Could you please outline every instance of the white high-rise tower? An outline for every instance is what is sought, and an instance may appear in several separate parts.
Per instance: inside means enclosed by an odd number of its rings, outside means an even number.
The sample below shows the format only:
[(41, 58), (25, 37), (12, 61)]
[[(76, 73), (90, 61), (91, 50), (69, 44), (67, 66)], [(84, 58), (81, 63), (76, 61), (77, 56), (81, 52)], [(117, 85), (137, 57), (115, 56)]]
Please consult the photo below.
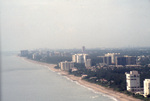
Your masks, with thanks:
[(145, 79), (144, 82), (144, 96), (147, 97), (145, 96), (150, 95), (150, 79)]
[(126, 76), (127, 90), (130, 91), (134, 92), (139, 91), (140, 87), (140, 74), (138, 74), (138, 71), (130, 71), (130, 73), (126, 73), (125, 72)]

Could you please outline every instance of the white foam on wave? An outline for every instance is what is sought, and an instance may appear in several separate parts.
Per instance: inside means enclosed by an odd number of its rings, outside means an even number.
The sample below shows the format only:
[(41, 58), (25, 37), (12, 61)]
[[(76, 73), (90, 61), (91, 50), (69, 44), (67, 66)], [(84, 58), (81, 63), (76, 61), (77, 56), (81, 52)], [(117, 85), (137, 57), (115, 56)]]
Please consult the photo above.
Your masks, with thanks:
[[(83, 85), (82, 85), (76, 81), (71, 80), (71, 79), (66, 76), (62, 76), (64, 77), (68, 80), (77, 84), (78, 85), (79, 85), (95, 93), (96, 94), (98, 94), (102, 96), (107, 97), (113, 100), (114, 101), (120, 101), (118, 100), (114, 97), (103, 93), (101, 92), (95, 91), (94, 89), (87, 87)], [(94, 98), (92, 99), (99, 97), (97, 96), (93, 96), (90, 98)]]
[(32, 63), (23, 58), (20, 59), (26, 62), (30, 63)]
[(56, 72), (54, 71), (49, 68), (49, 70), (52, 72)]
[[(108, 97), (113, 100), (115, 101), (119, 101), (115, 98), (116, 97), (110, 96), (101, 92), (98, 92), (91, 88), (87, 87), (83, 85), (82, 85), (76, 81), (71, 80), (71, 79), (66, 76), (62, 76), (64, 77), (68, 80), (72, 82), (76, 83), (76, 84), (81, 86), (97, 94)], [(47, 66), (45, 65), (44, 67), (48, 68), (50, 71), (54, 72), (56, 72), (52, 70)], [(32, 62), (26, 61), (23, 57), (22, 60), (27, 62), (30, 63)], [(90, 98), (94, 98), (92, 99), (99, 97), (97, 96), (93, 96)], [(44, 65), (41, 64), (36, 64), (42, 66)], [(58, 72), (57, 74), (60, 75), (62, 74)]]
[(91, 96), (90, 98), (94, 99), (98, 97), (97, 95), (95, 96)]
[(118, 100), (114, 97), (103, 93), (97, 92), (95, 93), (100, 94), (103, 96), (109, 97), (111, 99), (115, 101), (120, 101)]
[(57, 74), (60, 75), (62, 74), (58, 72)]
[[(115, 97), (105, 94), (101, 92), (96, 91), (93, 89), (85, 86), (78, 83), (76, 83), (85, 88), (86, 88), (91, 91), (95, 93), (96, 94), (98, 94), (109, 98), (115, 101), (118, 101)], [(92, 97), (95, 98), (97, 97)]]
[(76, 82), (72, 80), (66, 76), (62, 76), (64, 77), (68, 80), (72, 82)]
[(54, 71), (50, 68), (48, 67), (50, 66), (44, 65), (40, 65), (45, 67), (49, 69), (48, 70), (52, 71), (50, 72), (56, 72)]

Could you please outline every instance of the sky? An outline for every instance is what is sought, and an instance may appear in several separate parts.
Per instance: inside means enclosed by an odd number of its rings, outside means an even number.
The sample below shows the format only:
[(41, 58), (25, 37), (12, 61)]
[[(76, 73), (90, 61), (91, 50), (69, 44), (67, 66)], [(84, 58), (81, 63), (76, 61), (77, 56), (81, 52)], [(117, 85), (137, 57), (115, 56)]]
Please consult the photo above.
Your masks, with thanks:
[(1, 44), (1, 50), (11, 50), (34, 49), (40, 48), (59, 49), (64, 49), (81, 48), (83, 45), (87, 48), (108, 48), (131, 47), (150, 47), (150, 0), (1, 0), (0, 6), (1, 8), (0, 22)]

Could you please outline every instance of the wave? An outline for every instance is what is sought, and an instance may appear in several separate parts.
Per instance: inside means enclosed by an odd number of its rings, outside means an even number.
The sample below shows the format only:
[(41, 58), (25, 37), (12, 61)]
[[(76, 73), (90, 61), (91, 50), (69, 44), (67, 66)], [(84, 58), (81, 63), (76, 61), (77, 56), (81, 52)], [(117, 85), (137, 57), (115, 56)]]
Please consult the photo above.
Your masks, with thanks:
[[(102, 96), (107, 97), (113, 100), (114, 101), (120, 101), (118, 100), (114, 97), (103, 93), (101, 92), (96, 91), (93, 89), (89, 87), (87, 87), (83, 85), (76, 81), (72, 80), (66, 76), (62, 76), (64, 77), (68, 80), (75, 83), (80, 86), (85, 88), (95, 93), (96, 94), (98, 94)], [(92, 99), (99, 97), (97, 96), (93, 96), (90, 98), (94, 98)], [(60, 75), (61, 75), (61, 74), (60, 73)]]
[[(102, 96), (107, 97), (113, 100), (114, 101), (118, 101), (115, 97), (105, 94), (101, 92), (98, 92), (93, 89), (80, 84), (80, 83), (71, 79), (66, 76), (64, 76), (60, 73), (58, 72), (57, 74), (62, 76), (66, 78), (68, 80), (77, 84), (78, 85), (79, 85), (95, 93), (96, 94), (98, 94)], [(42, 66), (43, 66), (47, 68), (48, 68), (48, 70), (52, 71), (50, 72), (56, 72), (54, 71), (53, 70), (48, 67), (50, 66), (48, 66), (41, 64), (36, 64)], [(26, 60), (26, 59), (23, 58), (21, 59), (27, 62), (32, 63), (32, 62)], [(90, 98), (94, 98), (92, 99), (99, 97), (97, 96), (93, 96)]]

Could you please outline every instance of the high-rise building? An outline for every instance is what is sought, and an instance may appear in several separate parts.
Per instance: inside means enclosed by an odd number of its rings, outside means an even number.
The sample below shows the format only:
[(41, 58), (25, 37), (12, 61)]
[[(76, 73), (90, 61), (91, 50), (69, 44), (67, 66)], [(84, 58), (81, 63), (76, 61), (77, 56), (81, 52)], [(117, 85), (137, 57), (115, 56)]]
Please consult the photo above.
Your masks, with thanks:
[(77, 62), (77, 54), (73, 54), (75, 55), (72, 55), (72, 62)]
[(125, 55), (127, 56), (117, 57), (116, 58), (116, 65), (135, 65), (136, 63), (136, 57), (134, 56), (129, 56)]
[(83, 59), (84, 63), (83, 61), (84, 64), (87, 60), (88, 56), (88, 54), (83, 54)]
[(116, 57), (116, 65), (126, 65), (127, 64), (126, 61), (126, 57)]
[(112, 60), (111, 56), (103, 56), (103, 63), (108, 64), (106, 65), (111, 65), (111, 58)]
[(111, 64), (115, 64), (116, 62), (115, 58), (121, 54), (119, 53), (108, 53), (104, 55), (107, 57), (111, 57)]
[(60, 62), (60, 64), (59, 64), (61, 68), (61, 70), (68, 71), (70, 69), (74, 68), (74, 64), (75, 63), (66, 61), (64, 62)]
[(87, 59), (85, 63), (85, 66), (86, 68), (91, 67), (91, 59)]
[(78, 54), (77, 57), (77, 63), (84, 63), (84, 59), (82, 54)]
[(136, 63), (136, 57), (134, 56), (125, 56), (126, 58), (126, 64), (129, 65), (135, 65)]
[(76, 55), (72, 55), (72, 61), (78, 63), (85, 63), (87, 58), (88, 54), (74, 54)]
[(85, 46), (83, 46), (82, 49), (82, 53), (85, 53)]
[(128, 72), (124, 73), (126, 74), (126, 76), (127, 90), (133, 92), (139, 91), (140, 89), (140, 74), (138, 74), (138, 71), (130, 71), (130, 73), (126, 73)]
[(144, 96), (147, 97), (145, 96), (150, 95), (150, 79), (145, 79), (144, 82)]

